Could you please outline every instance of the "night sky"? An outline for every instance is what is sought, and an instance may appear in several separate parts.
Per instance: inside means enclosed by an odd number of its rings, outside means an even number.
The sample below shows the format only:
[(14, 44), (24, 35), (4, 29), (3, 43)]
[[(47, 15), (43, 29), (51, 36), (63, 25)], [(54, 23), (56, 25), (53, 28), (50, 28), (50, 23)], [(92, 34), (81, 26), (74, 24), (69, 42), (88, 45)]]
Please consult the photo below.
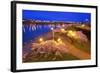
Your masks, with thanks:
[(26, 19), (24, 20), (28, 19), (27, 20), (33, 19), (31, 20), (39, 20), (52, 21), (64, 21), (77, 22), (88, 22), (86, 21), (91, 22), (91, 14), (90, 13), (86, 13), (72, 12), (62, 12), (50, 11), (46, 11), (32, 10), (23, 10), (22, 14), (23, 12), (22, 16), (23, 14), (23, 20)]

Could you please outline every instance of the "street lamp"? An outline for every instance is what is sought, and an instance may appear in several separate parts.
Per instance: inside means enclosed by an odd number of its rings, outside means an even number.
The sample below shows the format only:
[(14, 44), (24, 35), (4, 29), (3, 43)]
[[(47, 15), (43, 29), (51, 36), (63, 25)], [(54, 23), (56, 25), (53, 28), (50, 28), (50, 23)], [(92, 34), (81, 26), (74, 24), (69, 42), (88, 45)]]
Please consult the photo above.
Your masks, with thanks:
[(53, 27), (51, 28), (53, 36), (53, 42), (54, 40), (54, 30), (53, 32), (54, 28)]
[(64, 23), (62, 26), (63, 27), (65, 27)]
[(61, 32), (63, 32), (64, 34), (65, 30), (64, 28), (63, 28), (61, 28)]
[(43, 42), (43, 38), (39, 38), (39, 41), (42, 42)]
[(85, 27), (84, 23), (82, 26), (81, 24), (81, 27)]
[(77, 38), (77, 35), (75, 31), (69, 30), (67, 34), (70, 38), (71, 37)]
[(62, 43), (62, 42), (61, 38), (59, 38), (57, 39), (58, 43)]

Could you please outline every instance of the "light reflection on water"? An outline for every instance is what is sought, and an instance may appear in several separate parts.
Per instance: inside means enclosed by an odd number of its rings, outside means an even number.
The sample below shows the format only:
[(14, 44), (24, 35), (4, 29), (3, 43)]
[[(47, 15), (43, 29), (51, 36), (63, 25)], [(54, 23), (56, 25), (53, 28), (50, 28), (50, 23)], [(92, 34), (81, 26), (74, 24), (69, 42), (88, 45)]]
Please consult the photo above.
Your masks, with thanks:
[(22, 27), (23, 31), (23, 42), (26, 42), (30, 40), (33, 40), (37, 37), (41, 35), (51, 31), (51, 27), (56, 28), (56, 26), (52, 25), (48, 25), (44, 24), (46, 25), (40, 24), (38, 25), (23, 25), (23, 29)]

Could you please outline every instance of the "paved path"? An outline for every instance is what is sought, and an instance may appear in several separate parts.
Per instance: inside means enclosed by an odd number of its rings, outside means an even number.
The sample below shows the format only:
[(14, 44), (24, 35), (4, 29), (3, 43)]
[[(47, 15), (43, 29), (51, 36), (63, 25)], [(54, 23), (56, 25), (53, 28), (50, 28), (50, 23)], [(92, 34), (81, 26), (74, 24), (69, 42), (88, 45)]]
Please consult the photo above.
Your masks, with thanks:
[[(66, 47), (68, 47), (67, 50), (68, 48), (69, 53), (73, 55), (74, 56), (75, 56), (80, 59), (90, 59), (90, 54), (87, 53), (79, 49), (78, 49), (74, 46), (68, 42), (63, 40), (63, 42), (67, 44)], [(67, 46), (67, 45), (68, 45), (69, 46)]]

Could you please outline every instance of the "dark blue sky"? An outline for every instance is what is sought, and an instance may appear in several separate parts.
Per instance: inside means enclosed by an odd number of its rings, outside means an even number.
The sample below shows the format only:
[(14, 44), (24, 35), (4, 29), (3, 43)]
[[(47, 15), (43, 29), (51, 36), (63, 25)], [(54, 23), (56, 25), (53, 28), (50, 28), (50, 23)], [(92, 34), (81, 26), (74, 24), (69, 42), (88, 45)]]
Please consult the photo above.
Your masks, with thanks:
[(30, 20), (28, 19), (38, 20), (42, 20), (55, 21), (65, 21), (78, 22), (87, 22), (85, 21), (91, 22), (91, 14), (90, 13), (86, 13), (72, 12), (63, 12), (49, 11), (44, 11), (30, 10), (23, 10), (23, 14), (21, 15), (23, 15), (23, 19), (27, 19)]

